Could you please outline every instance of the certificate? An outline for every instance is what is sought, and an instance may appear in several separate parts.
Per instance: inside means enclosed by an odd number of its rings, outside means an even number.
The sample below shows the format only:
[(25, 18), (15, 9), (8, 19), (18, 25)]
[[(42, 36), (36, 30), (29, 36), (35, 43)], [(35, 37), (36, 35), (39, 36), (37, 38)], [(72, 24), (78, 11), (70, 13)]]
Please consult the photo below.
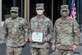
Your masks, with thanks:
[(42, 42), (44, 37), (44, 33), (42, 32), (33, 32), (32, 34), (32, 38), (33, 42)]

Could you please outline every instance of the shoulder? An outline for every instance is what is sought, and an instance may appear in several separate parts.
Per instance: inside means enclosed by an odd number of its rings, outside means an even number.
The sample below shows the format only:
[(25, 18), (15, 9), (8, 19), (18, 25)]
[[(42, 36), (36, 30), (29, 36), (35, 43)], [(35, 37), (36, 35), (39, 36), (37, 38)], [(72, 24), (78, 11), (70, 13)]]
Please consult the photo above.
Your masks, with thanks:
[(58, 18), (55, 22), (56, 23), (60, 23), (61, 19), (62, 18)]
[(6, 19), (5, 22), (6, 23), (10, 22), (11, 21), (11, 17), (10, 17)]
[(72, 21), (76, 20), (71, 17), (70, 18), (69, 16), (68, 21), (74, 22)]
[(17, 19), (20, 21), (25, 19), (21, 17), (17, 17)]
[(44, 18), (45, 22), (53, 22), (49, 19), (51, 18), (45, 17)]
[(46, 21), (51, 21), (50, 18), (46, 17), (45, 18)]
[(31, 21), (36, 20), (37, 16), (33, 17), (32, 16)]
[(19, 17), (17, 17), (17, 20), (21, 22), (19, 23), (25, 23), (26, 22), (25, 18)]
[(37, 17), (37, 16), (33, 17), (32, 17), (30, 21), (31, 22), (35, 22)]
[(49, 25), (49, 26), (53, 25), (51, 20), (47, 17), (45, 17), (44, 20), (45, 24)]
[(69, 18), (68, 20), (74, 24), (78, 25), (77, 21), (75, 21), (77, 20), (70, 17)]
[(20, 21), (25, 20), (25, 18), (19, 17), (17, 17), (17, 21), (18, 20)]

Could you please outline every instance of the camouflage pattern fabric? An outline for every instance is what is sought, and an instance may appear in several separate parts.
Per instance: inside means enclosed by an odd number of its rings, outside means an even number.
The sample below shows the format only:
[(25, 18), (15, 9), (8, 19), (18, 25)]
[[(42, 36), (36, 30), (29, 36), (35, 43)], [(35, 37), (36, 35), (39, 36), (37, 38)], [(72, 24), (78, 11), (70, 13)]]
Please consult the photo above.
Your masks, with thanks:
[(52, 37), (53, 32), (52, 34), (53, 30), (53, 25), (50, 19), (44, 16), (43, 16), (41, 20), (39, 20), (37, 16), (36, 16), (32, 18), (30, 22), (29, 37), (32, 37), (32, 32), (43, 32), (44, 34), (44, 38), (48, 39), (47, 40), (46, 43), (43, 38), (43, 43), (37, 43), (31, 42), (30, 46), (32, 47), (39, 48), (48, 48), (49, 47), (49, 43), (48, 43)]
[(20, 17), (15, 18), (17, 19), (12, 19), (11, 17), (6, 19), (4, 24), (5, 36), (5, 41), (7, 46), (15, 47), (19, 47), (25, 45), (26, 44), (26, 40), (28, 37), (27, 31), (28, 31), (25, 19)]

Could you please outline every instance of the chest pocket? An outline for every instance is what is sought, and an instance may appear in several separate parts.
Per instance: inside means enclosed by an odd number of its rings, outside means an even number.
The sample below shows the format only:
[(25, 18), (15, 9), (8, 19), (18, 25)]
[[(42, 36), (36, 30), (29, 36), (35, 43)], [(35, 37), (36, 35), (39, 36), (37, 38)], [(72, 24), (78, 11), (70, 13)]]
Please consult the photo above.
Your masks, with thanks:
[(57, 24), (57, 32), (60, 33), (66, 34), (70, 34), (74, 31), (73, 30), (72, 22), (69, 22), (62, 24), (63, 23)]
[(68, 24), (66, 24), (66, 26), (65, 24), (63, 28), (65, 29), (61, 30), (65, 33), (69, 33), (68, 34), (72, 33), (72, 26), (71, 26)]
[(19, 22), (10, 22), (7, 24), (8, 30), (11, 30), (15, 32), (20, 31), (18, 32), (22, 31), (23, 27), (23, 25)]
[(21, 32), (22, 30), (23, 32), (23, 27), (22, 23), (18, 22), (14, 24), (14, 28), (18, 30), (17, 31)]
[(7, 22), (7, 27), (8, 29), (12, 29), (12, 27), (14, 27), (12, 23), (13, 22), (9, 22), (8, 24)]

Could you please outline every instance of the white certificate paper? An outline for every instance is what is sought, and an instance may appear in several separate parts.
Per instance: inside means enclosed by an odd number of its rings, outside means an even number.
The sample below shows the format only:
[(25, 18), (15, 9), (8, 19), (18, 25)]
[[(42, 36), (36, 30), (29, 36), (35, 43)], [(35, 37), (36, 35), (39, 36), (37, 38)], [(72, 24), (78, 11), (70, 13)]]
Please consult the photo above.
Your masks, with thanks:
[(33, 42), (42, 42), (43, 41), (44, 33), (42, 32), (33, 32), (32, 34), (32, 38)]

